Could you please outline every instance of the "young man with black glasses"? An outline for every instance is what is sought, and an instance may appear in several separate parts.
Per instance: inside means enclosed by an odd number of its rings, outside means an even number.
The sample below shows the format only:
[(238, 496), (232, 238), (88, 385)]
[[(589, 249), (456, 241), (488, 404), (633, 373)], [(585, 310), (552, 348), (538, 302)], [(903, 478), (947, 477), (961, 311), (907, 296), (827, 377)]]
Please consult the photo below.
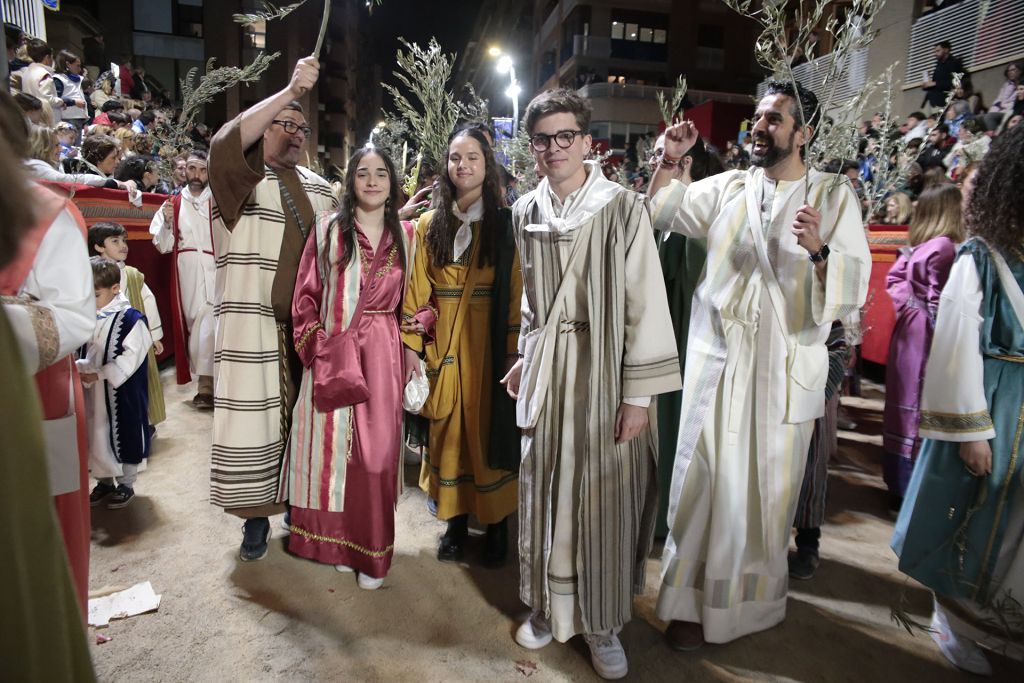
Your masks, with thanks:
[(622, 678), (629, 668), (617, 634), (632, 615), (632, 595), (642, 589), (654, 523), (656, 442), (651, 426), (651, 397), (681, 388), (679, 364), (649, 213), (643, 197), (605, 179), (598, 163), (585, 160), (591, 149), (590, 106), (573, 91), (557, 90), (542, 93), (529, 104), (524, 121), (542, 180), (537, 189), (518, 200), (513, 208), (513, 226), (521, 258), (524, 290), (519, 360), (503, 381), (517, 402), (517, 418), (523, 434), (520, 480), (520, 543), (521, 597), (533, 611), (516, 632), (516, 642), (533, 650), (581, 633), (589, 644), (594, 669), (604, 678)]
[(245, 562), (264, 558), (270, 533), (269, 515), (285, 511), (277, 490), (283, 450), (287, 440), (302, 369), (294, 349), (291, 311), (292, 297), (300, 258), (316, 213), (337, 208), (329, 183), (298, 163), (304, 154), (310, 131), (302, 106), (296, 100), (316, 85), (320, 63), (312, 56), (298, 61), (288, 87), (257, 104), (221, 128), (212, 141), (209, 162), (209, 184), (212, 191), (217, 279), (215, 289), (216, 333), (213, 442), (211, 469), (211, 502), (244, 519), (240, 558)]

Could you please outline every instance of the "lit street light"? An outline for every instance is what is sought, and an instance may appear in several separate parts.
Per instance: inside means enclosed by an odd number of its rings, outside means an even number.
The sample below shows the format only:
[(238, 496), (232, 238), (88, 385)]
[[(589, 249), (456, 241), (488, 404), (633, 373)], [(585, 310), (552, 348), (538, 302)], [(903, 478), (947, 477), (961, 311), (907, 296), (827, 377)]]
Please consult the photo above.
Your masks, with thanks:
[(488, 49), (488, 54), (493, 58), (497, 58), (496, 70), (502, 74), (508, 73), (510, 77), (510, 83), (504, 94), (512, 100), (513, 106), (513, 123), (512, 134), (514, 138), (517, 134), (518, 130), (519, 106), (519, 96), (522, 90), (516, 78), (514, 62), (510, 55), (504, 54), (500, 48), (495, 45)]

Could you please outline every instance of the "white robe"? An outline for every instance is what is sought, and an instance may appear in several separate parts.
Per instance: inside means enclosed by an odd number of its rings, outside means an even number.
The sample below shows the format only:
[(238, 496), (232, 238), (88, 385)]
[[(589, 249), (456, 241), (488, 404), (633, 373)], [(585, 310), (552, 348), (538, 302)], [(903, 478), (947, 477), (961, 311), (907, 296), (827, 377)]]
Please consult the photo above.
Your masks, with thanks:
[[(214, 354), (216, 327), (213, 304), (216, 270), (213, 239), (211, 190), (208, 185), (198, 196), (193, 195), (186, 184), (181, 191), (181, 201), (178, 220), (177, 269), (178, 293), (181, 311), (188, 331), (188, 362), (193, 375), (212, 376), (214, 372)], [(170, 253), (175, 248), (173, 226), (164, 220), (163, 208), (154, 214), (150, 229), (154, 244), (161, 253)], [(172, 204), (173, 200), (169, 199), (165, 204)]]
[[(3, 298), (3, 306), (19, 344), (27, 371), (35, 373), (68, 356), (90, 338), (95, 322), (95, 298), (91, 268), (87, 256), (86, 244), (75, 219), (65, 209), (54, 220), (40, 244), (30, 272), (15, 297)], [(77, 490), (79, 486), (79, 456), (75, 430), (76, 415), (72, 412), (65, 417), (43, 421), (43, 431), (50, 467), (51, 494), (56, 495)], [(74, 387), (68, 386), (69, 396)]]
[[(832, 322), (860, 308), (866, 296), (871, 261), (857, 199), (846, 179), (811, 171), (810, 203), (822, 212), (821, 236), (832, 248), (824, 284), (817, 277), (806, 251), (798, 245), (790, 224), (803, 201), (803, 180), (766, 185), (762, 169), (723, 173), (685, 187), (676, 181), (653, 198), (654, 227), (708, 240), (707, 267), (695, 294), (690, 326), (679, 438), (669, 502), (670, 531), (663, 557), (663, 582), (656, 611), (661, 619), (702, 622), (706, 641), (723, 642), (776, 625), (784, 618), (788, 575), (786, 549), (815, 419), (823, 414), (828, 363), (825, 344)], [(760, 262), (768, 263), (778, 282), (781, 316), (775, 312)], [(771, 220), (763, 227), (762, 212)]]
[(112, 362), (104, 363), (104, 359), (113, 321), (111, 314), (128, 308), (130, 304), (123, 294), (119, 294), (115, 299), (97, 313), (98, 318), (91, 338), (87, 344), (85, 357), (76, 361), (80, 374), (93, 373), (98, 375), (98, 381), (87, 384), (83, 382), (85, 403), (89, 432), (89, 467), (91, 475), (98, 479), (122, 476), (123, 470), (110, 446), (110, 421), (107, 414), (106, 383), (115, 388), (119, 387), (126, 381), (146, 362), (149, 349), (152, 345), (152, 337), (144, 325), (136, 324), (124, 339), (123, 350)]

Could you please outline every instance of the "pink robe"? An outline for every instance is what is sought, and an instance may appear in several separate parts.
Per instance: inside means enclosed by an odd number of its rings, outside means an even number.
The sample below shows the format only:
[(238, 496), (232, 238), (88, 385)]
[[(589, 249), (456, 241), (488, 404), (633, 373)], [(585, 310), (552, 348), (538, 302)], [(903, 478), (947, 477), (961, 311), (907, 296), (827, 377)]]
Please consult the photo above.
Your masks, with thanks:
[(926, 241), (909, 250), (903, 250), (887, 276), (887, 289), (896, 311), (896, 320), (891, 338), (886, 375), (886, 399), (883, 419), (884, 477), (890, 492), (902, 497), (906, 490), (920, 446), (918, 432), (921, 394), (926, 363), (931, 345), (939, 299), (956, 255), (956, 245), (950, 238), (942, 236)]
[[(294, 416), (285, 471), (293, 477), (319, 478), (319, 484), (302, 490), (319, 492), (302, 500), (291, 499), (289, 550), (302, 557), (324, 563), (346, 565), (373, 578), (385, 577), (392, 561), (402, 429), (403, 349), (399, 335), (399, 313), (406, 281), (401, 256), (389, 233), (385, 232), (377, 248), (384, 251), (382, 267), (371, 273), (363, 264), (360, 295), (368, 297), (356, 330), (362, 354), (362, 368), (371, 397), (346, 411), (346, 419), (324, 421), (323, 413), (317, 414), (311, 400), (311, 374), (328, 367), (332, 361), (330, 336), (320, 327), (325, 294), (317, 266), (317, 239), (308, 239), (299, 267), (293, 302), (293, 320), (296, 349), (305, 369), (299, 399)], [(327, 308), (337, 320), (345, 304), (345, 263), (331, 266), (333, 304)], [(376, 254), (364, 234), (357, 227), (357, 235), (366, 263), (372, 263)], [(331, 494), (343, 485), (343, 511), (332, 511)], [(341, 462), (345, 462), (342, 484), (337, 474)], [(361, 267), (358, 256), (348, 267)], [(411, 240), (410, 226), (403, 226)]]

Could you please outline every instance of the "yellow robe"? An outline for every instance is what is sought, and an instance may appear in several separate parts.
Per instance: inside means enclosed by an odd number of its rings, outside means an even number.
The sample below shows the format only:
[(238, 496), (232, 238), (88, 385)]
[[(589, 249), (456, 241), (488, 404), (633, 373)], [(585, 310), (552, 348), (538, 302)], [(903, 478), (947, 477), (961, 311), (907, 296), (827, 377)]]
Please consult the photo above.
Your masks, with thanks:
[[(491, 417), (491, 394), (494, 375), (491, 350), (491, 313), (495, 270), (493, 265), (481, 268), (474, 263), (472, 269), (478, 269), (477, 283), (466, 314), (456, 355), (459, 373), (442, 371), (432, 391), (455, 393), (455, 405), (449, 416), (429, 421), (429, 441), (423, 489), (438, 503), (437, 517), (442, 520), (471, 513), (482, 523), (497, 523), (515, 511), (517, 506), (517, 471), (493, 470), (488, 465), (487, 451)], [(472, 223), (473, 242), (459, 262), (448, 262), (443, 268), (434, 265), (426, 244), (426, 235), (433, 211), (420, 217), (416, 231), (417, 248), (402, 316), (407, 320), (424, 310), (435, 309), (437, 317), (433, 339), (402, 333), (403, 343), (414, 351), (440, 355), (448, 347), (464, 286), (470, 273), (470, 255), (476, 252), (482, 222)], [(507, 344), (507, 353), (516, 354), (519, 334), (522, 281), (518, 254), (515, 254), (511, 276)]]

